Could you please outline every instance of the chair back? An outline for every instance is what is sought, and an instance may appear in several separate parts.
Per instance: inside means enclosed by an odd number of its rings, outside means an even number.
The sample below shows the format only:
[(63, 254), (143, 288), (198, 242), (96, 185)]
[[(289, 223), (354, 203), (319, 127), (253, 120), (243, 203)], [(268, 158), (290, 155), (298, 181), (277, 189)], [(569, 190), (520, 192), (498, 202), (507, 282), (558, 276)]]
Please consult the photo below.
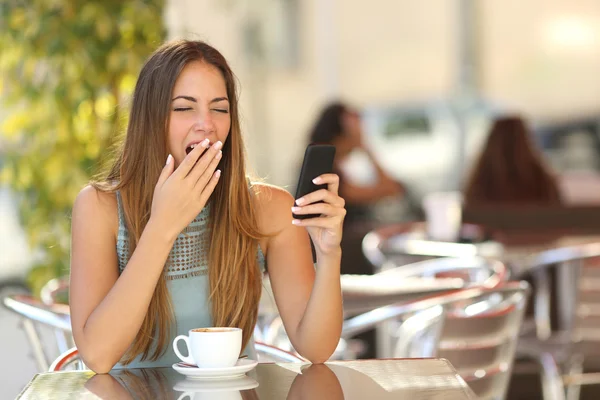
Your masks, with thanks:
[(85, 370), (87, 369), (83, 363), (79, 355), (77, 348), (73, 347), (60, 355), (50, 366), (48, 372), (54, 372), (63, 371), (72, 369), (77, 370)]
[(354, 335), (385, 323), (386, 332), (381, 337), (390, 342), (384, 348), (390, 349), (390, 353), (380, 357), (405, 358), (434, 357), (447, 358), (480, 398), (491, 399), (501, 399), (505, 397), (509, 382), (519, 333), (522, 323), (530, 286), (525, 282), (505, 282), (493, 288), (487, 287), (470, 288), (441, 294), (408, 303), (388, 306), (363, 314), (345, 321), (342, 337)]
[(600, 257), (585, 259), (579, 268), (576, 282), (577, 290), (576, 306), (570, 334), (570, 338), (573, 346), (573, 352), (585, 355), (588, 364), (592, 363), (596, 366), (600, 365)]
[(39, 372), (44, 372), (48, 370), (49, 366), (49, 361), (56, 356), (52, 354), (48, 354), (48, 349), (43, 345), (42, 336), (40, 336), (40, 328), (46, 329), (50, 328), (55, 336), (57, 346), (57, 350), (55, 354), (60, 354), (65, 352), (74, 345), (71, 333), (71, 326), (68, 305), (56, 304), (48, 305), (43, 303), (32, 296), (24, 295), (10, 295), (2, 299), (3, 306), (8, 310), (20, 316), (22, 320), (22, 326), (30, 346), (30, 349), (34, 356), (37, 366)]
[(446, 305), (446, 313), (436, 355), (449, 360), (478, 396), (485, 399), (504, 399), (508, 388), (520, 330), (522, 325), (529, 291), (526, 285), (511, 284), (465, 300), (453, 301)]
[(462, 280), (462, 287), (477, 286), (493, 287), (508, 279), (508, 269), (502, 262), (495, 260), (478, 257), (446, 257), (444, 258), (436, 258), (399, 266), (392, 266), (389, 262), (384, 270), (376, 275), (388, 279), (400, 280), (407, 278), (442, 279), (446, 278)]
[(424, 223), (403, 223), (383, 226), (370, 232), (362, 239), (362, 252), (377, 271), (390, 266), (397, 266), (440, 257), (454, 257), (458, 258), (478, 256), (494, 258), (502, 254), (503, 247), (499, 243), (485, 240), (483, 229), (476, 225), (462, 224), (460, 234), (461, 240), (457, 242), (445, 242), (433, 240), (427, 237)]

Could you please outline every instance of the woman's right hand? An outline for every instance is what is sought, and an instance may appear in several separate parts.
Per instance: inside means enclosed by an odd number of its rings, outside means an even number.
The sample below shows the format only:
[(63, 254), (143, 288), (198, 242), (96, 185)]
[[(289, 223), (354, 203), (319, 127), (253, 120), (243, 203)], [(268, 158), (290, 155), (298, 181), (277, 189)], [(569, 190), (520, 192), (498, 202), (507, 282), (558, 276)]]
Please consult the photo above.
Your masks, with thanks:
[(181, 231), (202, 211), (219, 180), (221, 171), (216, 169), (222, 156), (222, 142), (217, 142), (202, 154), (210, 143), (206, 138), (202, 143), (194, 148), (175, 170), (173, 158), (170, 154), (155, 187), (152, 204), (150, 221), (167, 234), (170, 239), (175, 240)]

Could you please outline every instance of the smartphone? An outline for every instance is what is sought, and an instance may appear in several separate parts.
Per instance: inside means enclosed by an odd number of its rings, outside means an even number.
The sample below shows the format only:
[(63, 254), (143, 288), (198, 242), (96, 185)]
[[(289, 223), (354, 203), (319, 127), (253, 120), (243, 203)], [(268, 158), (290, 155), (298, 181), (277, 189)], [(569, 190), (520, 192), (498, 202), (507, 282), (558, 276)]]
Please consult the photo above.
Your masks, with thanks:
[[(323, 188), (327, 188), (327, 184), (317, 185), (312, 182), (313, 179), (323, 174), (332, 173), (334, 160), (336, 149), (334, 145), (316, 144), (310, 144), (306, 149), (296, 191), (295, 200), (305, 195)], [(317, 217), (320, 214), (314, 214), (300, 215), (292, 214), (295, 219), (305, 219)]]

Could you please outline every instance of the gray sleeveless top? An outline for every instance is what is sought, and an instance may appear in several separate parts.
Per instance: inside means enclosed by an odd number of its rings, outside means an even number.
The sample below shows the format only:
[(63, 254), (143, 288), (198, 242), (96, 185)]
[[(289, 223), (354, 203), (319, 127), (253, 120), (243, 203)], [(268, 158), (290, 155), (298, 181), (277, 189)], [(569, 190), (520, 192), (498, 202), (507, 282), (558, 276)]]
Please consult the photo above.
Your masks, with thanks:
[[(207, 205), (195, 219), (179, 234), (165, 264), (167, 285), (172, 301), (175, 319), (165, 353), (157, 361), (141, 361), (139, 356), (131, 363), (127, 365), (117, 364), (113, 369), (132, 368), (169, 367), (175, 363), (180, 361), (173, 351), (172, 342), (177, 335), (183, 334), (187, 335), (190, 329), (212, 326), (208, 296), (209, 290), (207, 273), (208, 269), (208, 255), (210, 236), (208, 221), (209, 215), (209, 205)], [(117, 197), (119, 224), (117, 242), (117, 249), (119, 273), (123, 271), (129, 260), (129, 242), (120, 193), (116, 192)], [(252, 340), (243, 352), (252, 359), (256, 360), (256, 355)], [(258, 245), (258, 261), (261, 272), (265, 271), (265, 257)], [(181, 352), (187, 355), (183, 342), (179, 342)]]

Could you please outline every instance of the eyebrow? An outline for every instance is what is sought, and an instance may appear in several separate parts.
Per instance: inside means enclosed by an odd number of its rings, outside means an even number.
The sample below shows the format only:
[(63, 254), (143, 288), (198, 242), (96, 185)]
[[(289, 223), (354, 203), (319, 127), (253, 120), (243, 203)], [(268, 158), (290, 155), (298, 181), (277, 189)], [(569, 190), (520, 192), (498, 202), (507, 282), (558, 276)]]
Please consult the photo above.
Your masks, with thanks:
[[(196, 98), (191, 96), (181, 95), (179, 96), (177, 96), (171, 100), (174, 101), (181, 98), (182, 99), (183, 99), (196, 103), (198, 102)], [(208, 103), (210, 104), (223, 101), (229, 101), (227, 97), (218, 97), (213, 99)]]

